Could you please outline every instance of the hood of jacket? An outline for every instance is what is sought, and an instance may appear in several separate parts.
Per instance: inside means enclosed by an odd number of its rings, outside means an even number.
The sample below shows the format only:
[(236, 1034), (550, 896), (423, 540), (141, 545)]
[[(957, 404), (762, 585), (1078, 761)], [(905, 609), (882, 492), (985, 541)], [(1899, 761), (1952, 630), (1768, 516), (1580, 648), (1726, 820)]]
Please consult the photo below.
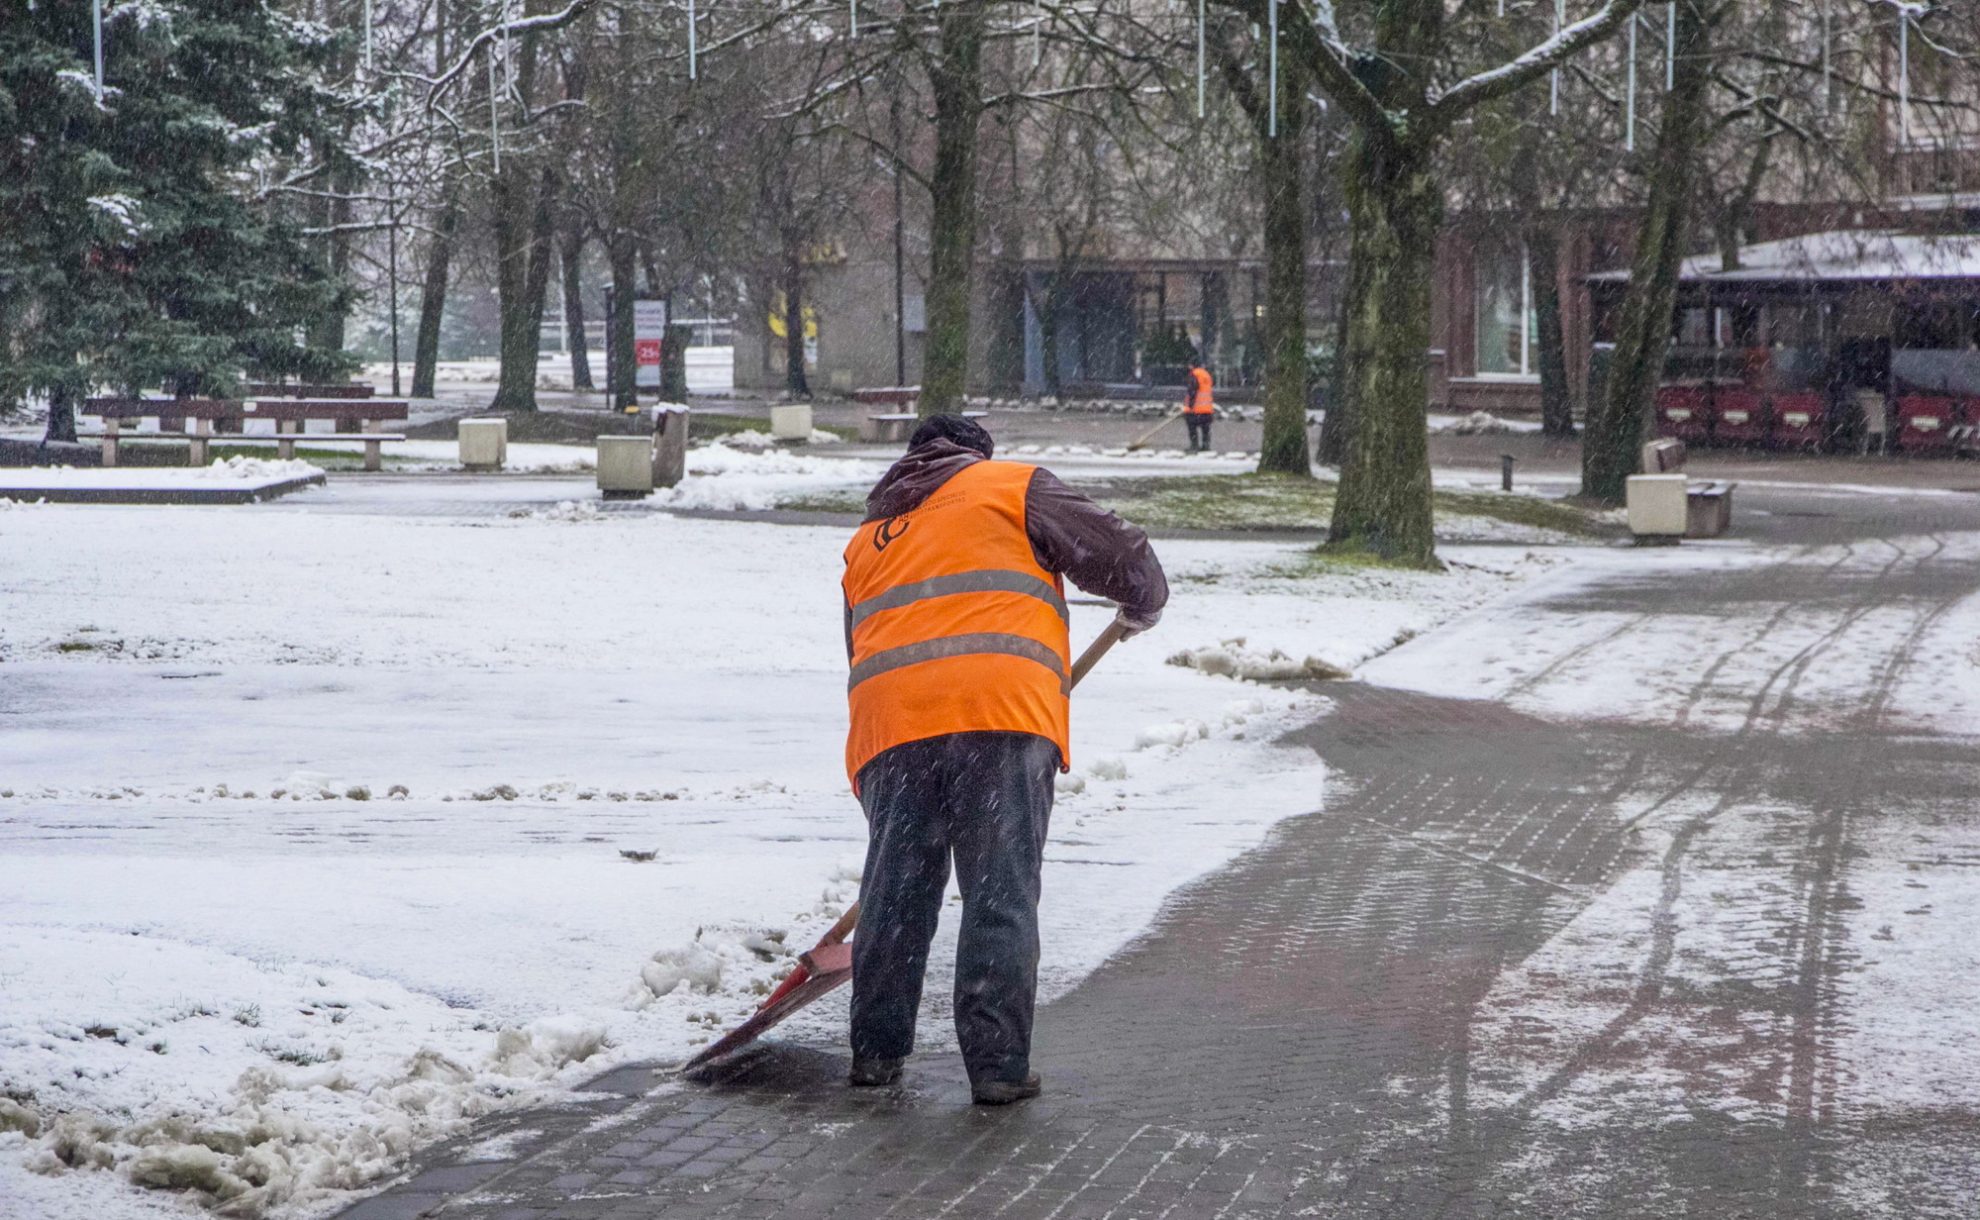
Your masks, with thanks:
[(896, 516), (911, 511), (958, 472), (975, 463), (986, 460), (981, 454), (945, 438), (935, 438), (911, 449), (886, 472), (868, 495), (866, 519), (870, 521)]

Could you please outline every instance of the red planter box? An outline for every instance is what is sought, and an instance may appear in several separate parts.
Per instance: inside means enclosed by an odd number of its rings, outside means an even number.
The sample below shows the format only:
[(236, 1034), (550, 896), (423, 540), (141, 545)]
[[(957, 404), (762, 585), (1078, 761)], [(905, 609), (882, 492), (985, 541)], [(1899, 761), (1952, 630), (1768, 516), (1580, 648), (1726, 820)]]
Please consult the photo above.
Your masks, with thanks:
[(1724, 444), (1763, 444), (1770, 438), (1769, 414), (1767, 404), (1757, 392), (1738, 387), (1720, 386), (1714, 388), (1713, 403), (1715, 412), (1714, 441)]
[(1679, 439), (1691, 444), (1702, 443), (1710, 439), (1712, 429), (1713, 407), (1708, 388), (1703, 386), (1668, 385), (1657, 388), (1655, 399), (1655, 413), (1659, 435)]
[(1775, 395), (1771, 402), (1774, 439), (1783, 446), (1802, 448), (1819, 448), (1826, 442), (1828, 428), (1826, 399), (1819, 393), (1804, 392)]
[(1914, 453), (1951, 453), (1957, 446), (1956, 427), (1963, 422), (1958, 401), (1948, 397), (1921, 395), (1907, 395), (1898, 398), (1895, 443), (1904, 451)]

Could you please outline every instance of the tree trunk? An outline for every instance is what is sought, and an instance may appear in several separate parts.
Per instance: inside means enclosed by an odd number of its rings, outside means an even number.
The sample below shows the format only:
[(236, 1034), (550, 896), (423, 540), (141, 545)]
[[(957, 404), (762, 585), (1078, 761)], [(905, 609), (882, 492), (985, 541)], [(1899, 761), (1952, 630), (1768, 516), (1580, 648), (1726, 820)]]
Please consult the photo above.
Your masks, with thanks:
[[(660, 396), (663, 401), (682, 403), (687, 401), (688, 391), (685, 356), (692, 339), (692, 327), (670, 321), (666, 328), (662, 362)], [(669, 312), (671, 318), (671, 300)]]
[(1306, 103), (1303, 79), (1290, 59), (1282, 63), (1279, 78), (1279, 120), (1277, 134), (1261, 133), (1260, 156), (1265, 199), (1264, 240), (1267, 279), (1264, 333), (1266, 356), (1263, 435), (1258, 471), (1303, 475), (1311, 475), (1306, 423), (1307, 415), (1306, 287), (1307, 223), (1303, 149)]
[(635, 337), (633, 303), (637, 295), (638, 262), (636, 240), (630, 231), (616, 228), (606, 242), (613, 289), (613, 308), (608, 318), (607, 337), (607, 367), (612, 373), (610, 388), (613, 408), (622, 410), (636, 406)]
[[(416, 398), (432, 398), (435, 393), (436, 368), (454, 238), (460, 219), (460, 177), (451, 175), (446, 182), (444, 200), (428, 250), (416, 337), (411, 393)], [(461, 19), (460, 3), (447, 0), (436, 0), (433, 51), (433, 64), (436, 75), (444, 71), (448, 63), (447, 36), (451, 24)]]
[[(327, 232), (336, 222), (336, 209), (332, 201), (341, 179), (336, 167), (336, 150), (320, 139), (312, 142), (314, 155), (325, 160), (329, 168), (309, 184), (318, 192), (307, 197), (304, 206), (308, 227)], [(343, 334), (342, 316), (338, 305), (333, 304), (311, 318), (305, 327), (304, 346), (318, 351), (333, 352), (341, 350)], [(347, 253), (329, 232), (316, 239), (326, 272), (333, 276), (340, 276)]]
[(1061, 288), (1055, 276), (1053, 284), (1044, 292), (1042, 302), (1038, 304), (1044, 392), (1047, 396), (1056, 400), (1063, 399), (1063, 379), (1061, 366), (1059, 317), (1061, 305)]
[(560, 184), (553, 170), (545, 168), (541, 174), (530, 232), (528, 271), (524, 288), (532, 333), (531, 356), (532, 381), (541, 345), (542, 325), (546, 306), (548, 281), (552, 266), (556, 259), (555, 226)]
[(803, 303), (804, 280), (801, 249), (794, 244), (787, 244), (784, 256), (784, 302), (786, 390), (792, 398), (809, 398), (811, 393), (806, 374), (806, 342)]
[(1676, 78), (1665, 103), (1649, 178), (1651, 190), (1642, 219), (1603, 401), (1591, 405), (1583, 447), (1582, 495), (1611, 505), (1622, 501), (1628, 476), (1636, 473), (1670, 339), (1680, 270), (1687, 243), (1688, 200), (1707, 117), (1707, 90), (1713, 70), (1710, 60), (1710, 30), (1694, 3), (1686, 0), (1674, 6), (1678, 17)]
[(1551, 223), (1543, 222), (1530, 227), (1525, 236), (1538, 328), (1538, 349), (1543, 435), (1564, 439), (1575, 435), (1575, 396), (1568, 374), (1561, 294), (1559, 284), (1560, 261), (1559, 232)]
[(419, 398), (434, 397), (439, 343), (450, 273), (450, 264), (455, 234), (460, 220), (457, 186), (452, 189), (439, 217), (427, 253), (428, 259), (423, 281), (411, 390), (412, 396)]
[(981, 57), (987, 10), (982, 5), (954, 4), (939, 9), (940, 49), (929, 75), (935, 106), (935, 149), (931, 181), (930, 272), (926, 296), (927, 325), (919, 412), (923, 415), (960, 412), (965, 394), (970, 340), (971, 278), (975, 230), (976, 131), (981, 110)]
[(1442, 208), (1434, 171), (1434, 144), (1360, 131), (1345, 162), (1351, 246), (1343, 304), (1348, 316), (1341, 388), (1353, 420), (1330, 529), (1330, 543), (1414, 566), (1436, 568), (1426, 422), (1431, 279)]
[(561, 244), (562, 279), (561, 284), (566, 336), (574, 390), (587, 391), (595, 389), (589, 365), (582, 293), (581, 270), (583, 236), (576, 223), (566, 226)]
[(1341, 467), (1346, 461), (1352, 435), (1352, 419), (1347, 395), (1344, 390), (1344, 374), (1349, 315), (1345, 308), (1337, 308), (1334, 323), (1334, 342), (1331, 380), (1327, 389), (1324, 420), (1317, 446), (1317, 461), (1324, 466)]
[(50, 390), (48, 397), (49, 402), (44, 443), (72, 443), (77, 441), (76, 425), (73, 402), (75, 397), (67, 385), (58, 385)]
[(515, 163), (493, 178), (493, 225), (496, 242), (498, 299), (500, 319), (500, 375), (491, 410), (523, 412), (537, 410), (535, 394), (543, 301), (547, 282), (551, 225), (549, 198), (554, 183), (547, 172), (533, 172), (526, 164)]

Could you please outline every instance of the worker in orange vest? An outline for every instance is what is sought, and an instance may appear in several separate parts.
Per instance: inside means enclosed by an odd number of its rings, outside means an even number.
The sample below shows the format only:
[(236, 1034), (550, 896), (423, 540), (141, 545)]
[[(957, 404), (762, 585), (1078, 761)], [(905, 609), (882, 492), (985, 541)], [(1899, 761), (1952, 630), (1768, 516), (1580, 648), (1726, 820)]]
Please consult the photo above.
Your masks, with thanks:
[(1185, 391), (1184, 411), (1189, 440), (1188, 448), (1190, 452), (1208, 451), (1211, 446), (1211, 426), (1215, 412), (1211, 376), (1206, 368), (1196, 364), (1189, 371)]
[(1070, 648), (1063, 580), (1118, 604), (1117, 621), (1131, 634), (1154, 626), (1168, 597), (1167, 581), (1145, 535), (1035, 466), (993, 459), (993, 438), (976, 422), (948, 414), (926, 420), (868, 497), (866, 519), (845, 549), (844, 599), (850, 665), (847, 770), (869, 823), (859, 928), (853, 943), (852, 1085), (879, 1086), (896, 1082), (912, 1048), (927, 959), (953, 860), (963, 903), (955, 972), (953, 1019), (976, 1103), (1005, 1104), (1038, 1095), (1041, 1083), (1029, 1064), (1039, 946), (1037, 920), (1041, 863), (1057, 773), (1068, 768)]

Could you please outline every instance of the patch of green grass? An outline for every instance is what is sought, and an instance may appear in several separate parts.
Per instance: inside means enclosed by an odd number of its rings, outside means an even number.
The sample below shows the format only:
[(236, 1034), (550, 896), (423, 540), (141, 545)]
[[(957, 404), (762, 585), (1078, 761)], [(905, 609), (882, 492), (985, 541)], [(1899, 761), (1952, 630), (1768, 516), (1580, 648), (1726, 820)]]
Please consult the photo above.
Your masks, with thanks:
[(691, 412), (690, 425), (690, 440), (700, 438), (704, 439), (728, 436), (743, 432), (769, 432), (769, 424), (767, 420), (716, 412), (696, 411)]
[[(294, 459), (308, 462), (329, 470), (346, 469), (354, 470), (362, 468), (364, 454), (360, 449), (344, 450), (298, 446), (294, 451)], [(272, 442), (266, 445), (240, 444), (216, 445), (211, 448), (214, 460), (225, 460), (232, 457), (240, 457), (273, 459), (278, 456), (278, 448)], [(404, 464), (408, 460), (394, 455), (388, 443), (382, 450), (382, 462), (387, 467)]]
[(1098, 490), (1096, 498), (1108, 507), (1145, 527), (1160, 529), (1255, 530), (1293, 529), (1324, 529), (1333, 509), (1334, 485), (1330, 482), (1284, 475), (1248, 473), (1232, 475), (1213, 475), (1118, 480)]
[(778, 507), (783, 510), (827, 514), (842, 514), (862, 515), (865, 511), (865, 493), (855, 490), (840, 491), (809, 494), (778, 502)]
[(1487, 492), (1436, 492), (1435, 496), (1437, 513), (1482, 517), (1584, 537), (1601, 536), (1609, 531), (1597, 516), (1584, 508), (1568, 503), (1525, 495)]
[[(1334, 481), (1283, 475), (1248, 473), (1116, 480), (1095, 489), (1096, 499), (1142, 526), (1158, 529), (1255, 530), (1324, 530), (1330, 524), (1336, 489)], [(1440, 520), (1455, 517), (1487, 518), (1579, 537), (1603, 536), (1608, 529), (1597, 516), (1581, 506), (1529, 496), (1482, 492), (1434, 491), (1433, 510)], [(1332, 561), (1343, 564), (1382, 565), (1386, 562), (1357, 549), (1328, 551)]]
[(1265, 568), (1265, 575), (1285, 579), (1304, 579), (1370, 571), (1422, 571), (1418, 567), (1389, 559), (1361, 548), (1342, 547), (1324, 543), (1314, 548), (1300, 552), (1288, 561)]

